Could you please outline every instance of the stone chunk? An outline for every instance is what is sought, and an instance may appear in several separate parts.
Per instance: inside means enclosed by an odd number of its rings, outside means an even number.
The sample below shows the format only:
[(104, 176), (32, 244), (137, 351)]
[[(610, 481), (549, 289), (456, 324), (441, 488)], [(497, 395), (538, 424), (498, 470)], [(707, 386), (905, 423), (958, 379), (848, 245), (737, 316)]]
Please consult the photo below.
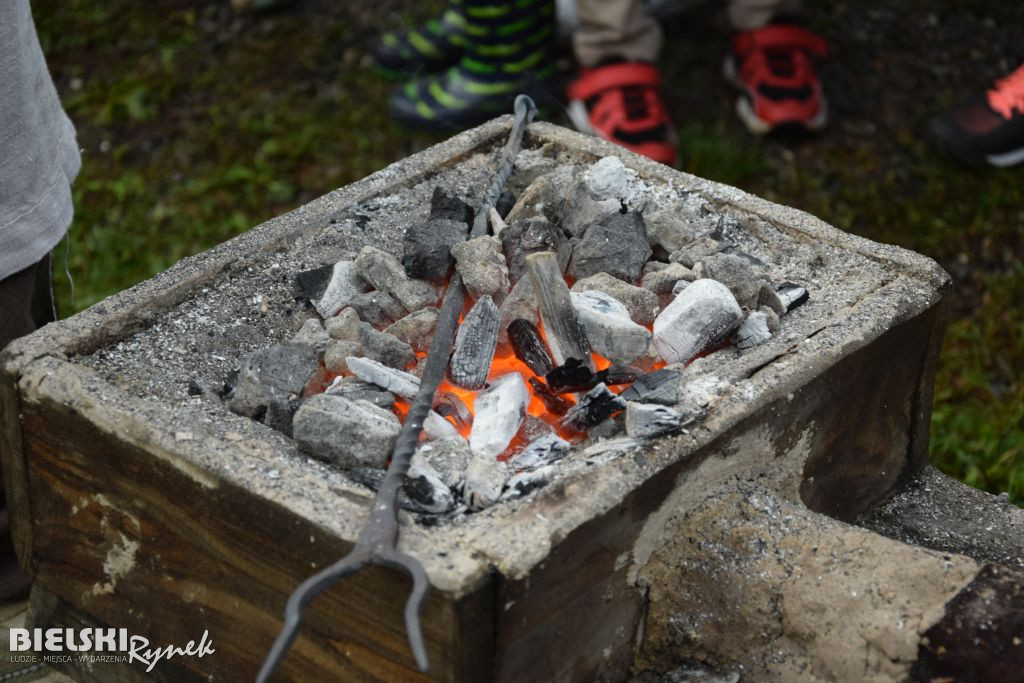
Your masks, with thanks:
[(277, 345), (253, 352), (240, 371), (228, 405), (233, 412), (253, 418), (262, 415), (273, 398), (299, 397), (318, 366), (317, 353), (306, 345)]
[(517, 470), (533, 470), (560, 460), (567, 455), (570, 449), (570, 444), (555, 433), (544, 435), (528, 444), (524, 449), (508, 460), (509, 464)]
[(643, 288), (655, 294), (667, 294), (672, 292), (676, 284), (680, 281), (691, 282), (697, 278), (692, 271), (679, 263), (670, 263), (665, 268), (645, 274), (642, 281)]
[(692, 227), (681, 212), (673, 208), (668, 208), (650, 212), (645, 212), (644, 217), (647, 230), (648, 240), (652, 247), (660, 246), (666, 253), (670, 254), (682, 248), (697, 238), (696, 230)]
[(411, 347), (390, 334), (377, 330), (372, 326), (366, 323), (361, 323), (359, 327), (359, 340), (365, 357), (379, 362), (390, 367), (402, 370), (415, 361), (416, 357)]
[(371, 246), (365, 246), (360, 252), (356, 260), (356, 267), (360, 276), (378, 290), (386, 292), (394, 297), (407, 311), (412, 312), (438, 303), (438, 291), (428, 282), (408, 278), (401, 264), (390, 254)]
[(714, 280), (702, 279), (694, 282), (687, 287), (660, 313), (654, 324), (653, 343), (659, 354), (667, 363), (688, 362), (698, 354), (722, 342), (742, 321), (743, 313), (735, 298), (726, 286)]
[(430, 219), (442, 219), (463, 222), (467, 227), (472, 225), (475, 211), (467, 204), (439, 186), (436, 186), (431, 197)]
[(325, 320), (324, 324), (327, 332), (330, 337), (337, 340), (358, 341), (358, 333), (360, 320), (356, 309), (350, 307), (342, 310), (334, 316)]
[(577, 281), (570, 290), (574, 292), (581, 292), (594, 290), (605, 293), (625, 305), (629, 312), (630, 318), (639, 325), (648, 325), (652, 324), (660, 308), (657, 295), (647, 289), (630, 284), (608, 274), (602, 272)]
[(361, 356), (363, 352), (362, 346), (358, 341), (338, 340), (332, 340), (327, 347), (324, 356), (324, 365), (327, 370), (334, 373), (342, 373), (348, 370), (346, 359), (353, 356)]
[(392, 450), (400, 429), (399, 420), (394, 414), (367, 401), (350, 399), (337, 395), (321, 394), (308, 398), (296, 412), (293, 422), (294, 437), (299, 449), (320, 459), (348, 469), (363, 466), (383, 468)]
[(652, 251), (647, 241), (646, 231), (642, 216), (636, 212), (615, 213), (603, 218), (586, 228), (580, 240), (574, 247), (567, 271), (572, 278), (580, 279), (604, 272), (632, 284), (639, 281), (643, 266), (651, 255)]
[(517, 221), (502, 230), (500, 238), (511, 282), (515, 284), (526, 274), (525, 257), (530, 254), (545, 251), (559, 253), (565, 240), (561, 232), (544, 217), (540, 216)]
[(365, 382), (355, 377), (337, 377), (327, 388), (324, 393), (334, 395), (338, 395), (353, 400), (366, 400), (379, 407), (390, 410), (395, 404), (395, 395), (379, 386)]
[(350, 302), (350, 307), (354, 309), (362, 320), (378, 328), (386, 327), (396, 320), (406, 316), (406, 309), (391, 296), (385, 292), (379, 290), (355, 295)]
[(684, 421), (683, 416), (673, 409), (665, 406), (647, 403), (640, 403), (629, 401), (626, 405), (624, 422), (627, 435), (639, 438), (648, 438), (677, 431), (682, 428)]
[(761, 310), (750, 312), (738, 328), (733, 337), (733, 341), (737, 348), (744, 350), (752, 348), (766, 342), (772, 335), (769, 329), (767, 316)]
[(719, 253), (704, 258), (700, 261), (701, 277), (713, 279), (727, 286), (740, 306), (751, 310), (757, 308), (759, 295), (762, 283), (767, 282), (767, 276), (765, 272), (741, 256), (731, 253)]
[(622, 398), (611, 392), (605, 384), (600, 383), (581, 398), (580, 402), (571, 408), (562, 419), (562, 423), (567, 427), (579, 432), (584, 432), (600, 423), (625, 408), (626, 403)]
[(499, 311), (489, 295), (484, 295), (476, 302), (459, 327), (455, 342), (455, 349), (450, 359), (449, 368), (449, 377), (454, 384), (467, 389), (476, 390), (484, 386), (495, 352), (498, 336)]
[(493, 380), (486, 389), (478, 394), (475, 401), (475, 416), (469, 439), (470, 448), (475, 453), (492, 459), (502, 454), (518, 431), (525, 417), (530, 396), (522, 377), (517, 373), (509, 373)]
[(436, 325), (439, 313), (437, 308), (429, 307), (409, 314), (387, 327), (384, 331), (394, 336), (412, 347), (414, 351), (426, 351), (429, 347)]
[(315, 318), (310, 318), (305, 321), (298, 332), (294, 335), (290, 342), (292, 345), (300, 345), (308, 347), (318, 354), (325, 351), (331, 339), (327, 332), (325, 331), (321, 321)]
[(510, 288), (509, 272), (497, 238), (489, 235), (484, 235), (453, 246), (451, 252), (456, 261), (456, 267), (468, 291), (475, 300), (488, 295), (499, 304), (505, 300)]
[(369, 289), (367, 283), (359, 276), (354, 261), (340, 261), (336, 264), (301, 273), (296, 276), (298, 284), (305, 297), (311, 301), (321, 317), (326, 318), (333, 316), (351, 301), (352, 297)]
[(674, 263), (678, 263), (688, 268), (692, 269), (698, 262), (707, 257), (717, 253), (721, 250), (721, 244), (716, 240), (708, 236), (704, 236), (675, 251), (670, 254), (670, 261)]
[(406, 231), (404, 238), (402, 264), (408, 277), (423, 279), (438, 283), (444, 282), (454, 262), (450, 252), (452, 246), (466, 239), (468, 232), (468, 224), (458, 221), (439, 218), (433, 218), (425, 222), (411, 225)]
[(364, 381), (378, 386), (406, 399), (414, 398), (419, 389), (420, 379), (412, 374), (386, 366), (376, 361), (360, 357), (350, 357), (345, 360), (348, 368), (355, 376)]
[(610, 296), (597, 290), (589, 290), (582, 292), (571, 292), (572, 303), (586, 331), (587, 338), (591, 346), (596, 352), (614, 363), (627, 363), (647, 352), (651, 337), (650, 331), (632, 321), (625, 306)]

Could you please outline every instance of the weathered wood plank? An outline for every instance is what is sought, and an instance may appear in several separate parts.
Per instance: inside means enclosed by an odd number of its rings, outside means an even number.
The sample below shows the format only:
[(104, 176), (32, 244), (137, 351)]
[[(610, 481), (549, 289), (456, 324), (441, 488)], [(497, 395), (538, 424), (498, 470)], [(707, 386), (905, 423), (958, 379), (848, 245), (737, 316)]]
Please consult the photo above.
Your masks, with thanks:
[(9, 521), (15, 552), (20, 564), (25, 571), (31, 574), (31, 551), (32, 543), (30, 503), (30, 492), (27, 482), (27, 475), (22, 440), (22, 429), (19, 417), (19, 404), (16, 379), (4, 373), (0, 363), (0, 462), (2, 462), (2, 475)]

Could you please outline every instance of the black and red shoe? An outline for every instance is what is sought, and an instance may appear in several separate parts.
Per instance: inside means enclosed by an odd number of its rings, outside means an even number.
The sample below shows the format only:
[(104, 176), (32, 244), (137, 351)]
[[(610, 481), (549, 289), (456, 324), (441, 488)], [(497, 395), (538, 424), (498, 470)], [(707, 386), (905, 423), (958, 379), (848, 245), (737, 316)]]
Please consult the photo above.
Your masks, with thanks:
[(676, 131), (667, 113), (661, 89), (661, 80), (658, 70), (650, 63), (621, 61), (592, 68), (583, 68), (579, 78), (568, 87), (569, 117), (578, 130), (601, 137), (654, 160), (671, 166), (676, 163)]
[(828, 118), (827, 106), (814, 60), (827, 55), (827, 44), (822, 38), (797, 25), (778, 23), (735, 34), (732, 41), (732, 54), (726, 58), (724, 69), (725, 77), (743, 92), (736, 104), (737, 114), (749, 130), (756, 134), (763, 134), (782, 129), (795, 129), (815, 132), (825, 128)]
[(968, 164), (1006, 167), (1024, 162), (1024, 63), (1008, 76), (996, 82), (995, 87), (975, 97), (960, 107), (939, 115), (930, 121), (930, 128), (939, 145), (952, 156)]

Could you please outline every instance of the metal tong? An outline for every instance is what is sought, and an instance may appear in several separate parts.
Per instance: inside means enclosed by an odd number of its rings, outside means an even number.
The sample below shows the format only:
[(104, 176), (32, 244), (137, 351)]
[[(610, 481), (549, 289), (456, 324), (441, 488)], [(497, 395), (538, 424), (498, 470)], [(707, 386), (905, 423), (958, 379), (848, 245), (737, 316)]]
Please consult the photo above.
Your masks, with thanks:
[[(418, 560), (397, 550), (399, 529), (397, 496), (405, 481), (424, 421), (431, 409), (436, 391), (444, 377), (467, 293), (460, 276), (456, 273), (451, 276), (441, 307), (434, 336), (431, 343), (419, 389), (412, 403), (393, 450), (390, 464), (364, 527), (350, 553), (335, 563), (307, 579), (297, 587), (286, 603), (284, 623), (258, 674), (257, 683), (268, 681), (284, 658), (298, 634), (304, 611), (317, 596), (344, 578), (371, 564), (377, 564), (404, 571), (412, 578), (413, 586), (405, 607), (404, 616), (409, 644), (420, 670), (426, 672), (429, 664), (420, 623), (420, 615), (429, 587), (427, 575)], [(489, 211), (496, 203), (503, 187), (511, 175), (526, 126), (533, 121), (537, 113), (536, 105), (528, 95), (518, 95), (514, 103), (514, 122), (507, 141), (498, 158), (497, 171), (485, 192), (481, 206), (475, 215), (470, 238), (487, 235)]]

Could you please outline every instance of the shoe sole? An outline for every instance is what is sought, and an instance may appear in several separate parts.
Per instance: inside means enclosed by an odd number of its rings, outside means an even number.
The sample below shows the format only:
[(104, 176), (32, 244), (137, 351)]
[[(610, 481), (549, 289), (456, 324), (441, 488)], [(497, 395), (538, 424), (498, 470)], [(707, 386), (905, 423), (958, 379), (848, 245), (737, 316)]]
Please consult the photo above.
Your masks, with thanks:
[[(749, 99), (745, 95), (737, 98), (735, 109), (738, 116), (751, 133), (758, 135), (765, 135), (775, 132), (781, 133), (804, 132), (818, 133), (828, 125), (828, 107), (826, 97), (821, 95), (821, 106), (817, 115), (809, 120), (797, 120), (783, 121), (772, 125), (757, 116), (752, 107)], [(739, 77), (732, 58), (727, 56), (722, 64), (723, 75), (726, 81), (742, 92), (747, 92), (746, 86)]]

